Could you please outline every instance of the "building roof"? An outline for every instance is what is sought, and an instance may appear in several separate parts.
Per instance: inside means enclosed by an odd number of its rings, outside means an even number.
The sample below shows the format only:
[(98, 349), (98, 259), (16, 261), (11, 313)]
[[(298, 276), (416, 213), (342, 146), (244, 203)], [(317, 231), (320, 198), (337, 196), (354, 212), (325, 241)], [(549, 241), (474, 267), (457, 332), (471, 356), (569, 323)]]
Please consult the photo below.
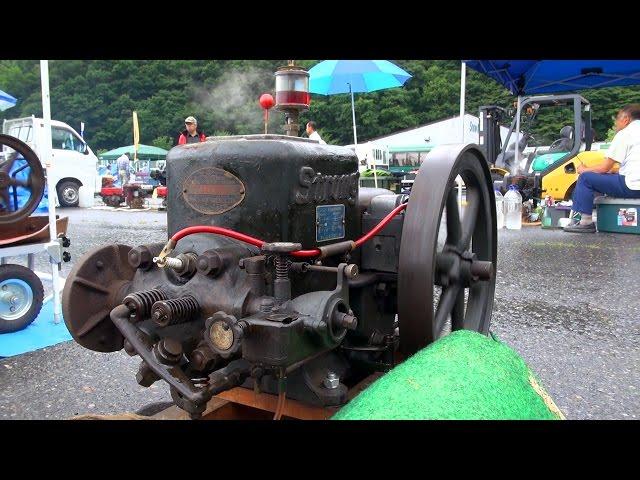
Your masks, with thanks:
[[(448, 118), (437, 120), (421, 125), (415, 127), (411, 127), (401, 130), (382, 136), (376, 137), (366, 141), (374, 142), (378, 141), (382, 139), (404, 133), (410, 132), (414, 130), (418, 130), (425, 127), (457, 119), (461, 116), (455, 115)], [(479, 120), (479, 117), (473, 115), (465, 112), (465, 117), (471, 117), (474, 119)]]

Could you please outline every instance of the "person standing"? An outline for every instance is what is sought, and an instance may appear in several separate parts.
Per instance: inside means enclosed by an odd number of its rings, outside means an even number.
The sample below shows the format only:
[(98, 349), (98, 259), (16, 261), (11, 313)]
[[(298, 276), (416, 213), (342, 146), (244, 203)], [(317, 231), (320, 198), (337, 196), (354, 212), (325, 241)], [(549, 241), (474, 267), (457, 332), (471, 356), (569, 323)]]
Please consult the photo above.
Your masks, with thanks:
[(306, 132), (307, 134), (309, 139), (315, 140), (319, 142), (321, 144), (325, 144), (326, 146), (326, 143), (320, 136), (316, 129), (316, 123), (313, 121), (309, 121), (306, 125)]
[(121, 186), (123, 186), (129, 182), (130, 172), (131, 172), (130, 155), (127, 151), (121, 155), (116, 161), (116, 165), (118, 178)]
[(206, 140), (206, 136), (202, 130), (198, 128), (197, 120), (192, 116), (190, 116), (185, 119), (185, 125), (186, 129), (179, 134), (178, 141), (178, 145), (203, 142)]

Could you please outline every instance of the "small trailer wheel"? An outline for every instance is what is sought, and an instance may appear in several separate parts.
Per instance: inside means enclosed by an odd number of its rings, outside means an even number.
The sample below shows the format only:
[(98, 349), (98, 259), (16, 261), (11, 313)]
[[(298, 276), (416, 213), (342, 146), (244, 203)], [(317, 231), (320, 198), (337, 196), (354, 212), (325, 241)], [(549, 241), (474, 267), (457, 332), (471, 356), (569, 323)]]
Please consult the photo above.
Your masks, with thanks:
[(42, 308), (44, 293), (42, 282), (31, 270), (23, 266), (14, 264), (0, 265), (0, 333), (8, 333), (17, 331), (25, 328), (34, 321)]

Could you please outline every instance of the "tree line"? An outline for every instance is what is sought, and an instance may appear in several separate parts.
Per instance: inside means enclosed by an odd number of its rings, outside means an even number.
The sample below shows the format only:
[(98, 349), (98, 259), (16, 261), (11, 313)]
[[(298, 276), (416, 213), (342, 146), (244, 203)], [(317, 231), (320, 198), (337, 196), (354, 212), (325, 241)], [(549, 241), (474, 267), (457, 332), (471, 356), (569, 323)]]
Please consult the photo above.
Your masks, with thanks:
[[(262, 93), (274, 93), (276, 68), (286, 65), (286, 60), (53, 60), (49, 62), (52, 118), (68, 123), (79, 131), (81, 122), (85, 122), (85, 138), (94, 150), (102, 151), (133, 143), (132, 111), (138, 111), (141, 143), (167, 148), (174, 146), (186, 116), (194, 115), (207, 135), (255, 134), (264, 132), (263, 112), (257, 101)], [(392, 60), (414, 76), (403, 87), (364, 94), (356, 94), (355, 101), (358, 141), (364, 141), (457, 115), (459, 110), (460, 61)], [(0, 119), (42, 115), (39, 61), (31, 60), (0, 60), (0, 88), (18, 99), (17, 106), (0, 113)], [(321, 135), (330, 144), (345, 145), (353, 142), (350, 96), (345, 94), (329, 96), (312, 95), (310, 110), (301, 114), (301, 125), (312, 119), (317, 122)], [(638, 101), (640, 87), (587, 90), (579, 92), (592, 103), (592, 121), (598, 140), (604, 140), (610, 130), (614, 113), (624, 104)], [(512, 106), (515, 100), (506, 89), (487, 77), (467, 68), (466, 112), (477, 115), (480, 105)], [(547, 145), (557, 138), (560, 129), (568, 120), (564, 115), (550, 112), (539, 117), (536, 140)], [(269, 133), (282, 133), (283, 115), (272, 109), (269, 121)], [(296, 63), (308, 70), (319, 60), (304, 60)]]

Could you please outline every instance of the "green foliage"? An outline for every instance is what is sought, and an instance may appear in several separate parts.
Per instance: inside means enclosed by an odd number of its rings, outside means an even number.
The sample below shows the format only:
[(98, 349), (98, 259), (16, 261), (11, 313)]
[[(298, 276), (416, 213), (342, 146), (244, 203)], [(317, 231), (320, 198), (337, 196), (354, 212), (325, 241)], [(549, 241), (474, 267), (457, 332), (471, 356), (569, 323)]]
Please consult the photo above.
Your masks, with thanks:
[[(275, 93), (274, 73), (278, 67), (287, 64), (285, 60), (53, 60), (49, 62), (52, 117), (78, 129), (80, 122), (85, 122), (85, 138), (94, 150), (115, 148), (133, 143), (132, 111), (136, 110), (139, 118), (140, 142), (168, 148), (176, 144), (186, 117), (192, 115), (198, 119), (199, 127), (208, 135), (256, 134), (264, 132), (264, 114), (257, 101), (262, 93)], [(460, 66), (459, 61), (392, 60), (414, 76), (401, 88), (355, 95), (357, 134), (360, 142), (457, 115), (459, 110)], [(17, 106), (0, 113), (0, 119), (42, 114), (39, 61), (35, 60), (0, 60), (0, 88), (18, 98)], [(317, 122), (321, 136), (329, 144), (344, 145), (353, 143), (351, 102), (348, 94), (327, 96), (312, 95), (310, 110), (301, 114), (300, 125), (312, 119)], [(621, 106), (638, 98), (640, 87), (601, 89), (581, 92), (593, 105), (593, 122), (597, 140), (602, 140), (611, 125), (611, 118)], [(515, 99), (500, 85), (475, 71), (467, 69), (467, 112), (477, 114), (480, 105), (494, 104), (506, 107), (512, 105)], [(540, 113), (537, 142), (549, 142), (557, 138), (559, 130), (567, 120), (561, 113)], [(271, 109), (268, 125), (269, 133), (283, 133), (283, 114)], [(296, 63), (306, 69), (315, 65), (318, 60), (302, 60)]]
[(168, 136), (160, 136), (151, 141), (151, 145), (160, 148), (167, 150), (170, 150), (173, 146), (173, 140)]
[(613, 139), (616, 133), (614, 126), (612, 126), (607, 132), (607, 134), (605, 140), (607, 142), (611, 142)]
[(323, 141), (324, 141), (328, 144), (333, 145), (340, 145), (340, 143), (336, 140), (332, 134), (329, 129), (319, 129), (318, 132)]
[[(375, 176), (380, 177), (382, 177), (393, 176), (393, 174), (386, 170), (376, 169), (375, 172)], [(374, 169), (366, 169), (365, 171), (361, 172), (360, 176), (363, 177), (369, 177), (373, 178), (374, 176)]]

